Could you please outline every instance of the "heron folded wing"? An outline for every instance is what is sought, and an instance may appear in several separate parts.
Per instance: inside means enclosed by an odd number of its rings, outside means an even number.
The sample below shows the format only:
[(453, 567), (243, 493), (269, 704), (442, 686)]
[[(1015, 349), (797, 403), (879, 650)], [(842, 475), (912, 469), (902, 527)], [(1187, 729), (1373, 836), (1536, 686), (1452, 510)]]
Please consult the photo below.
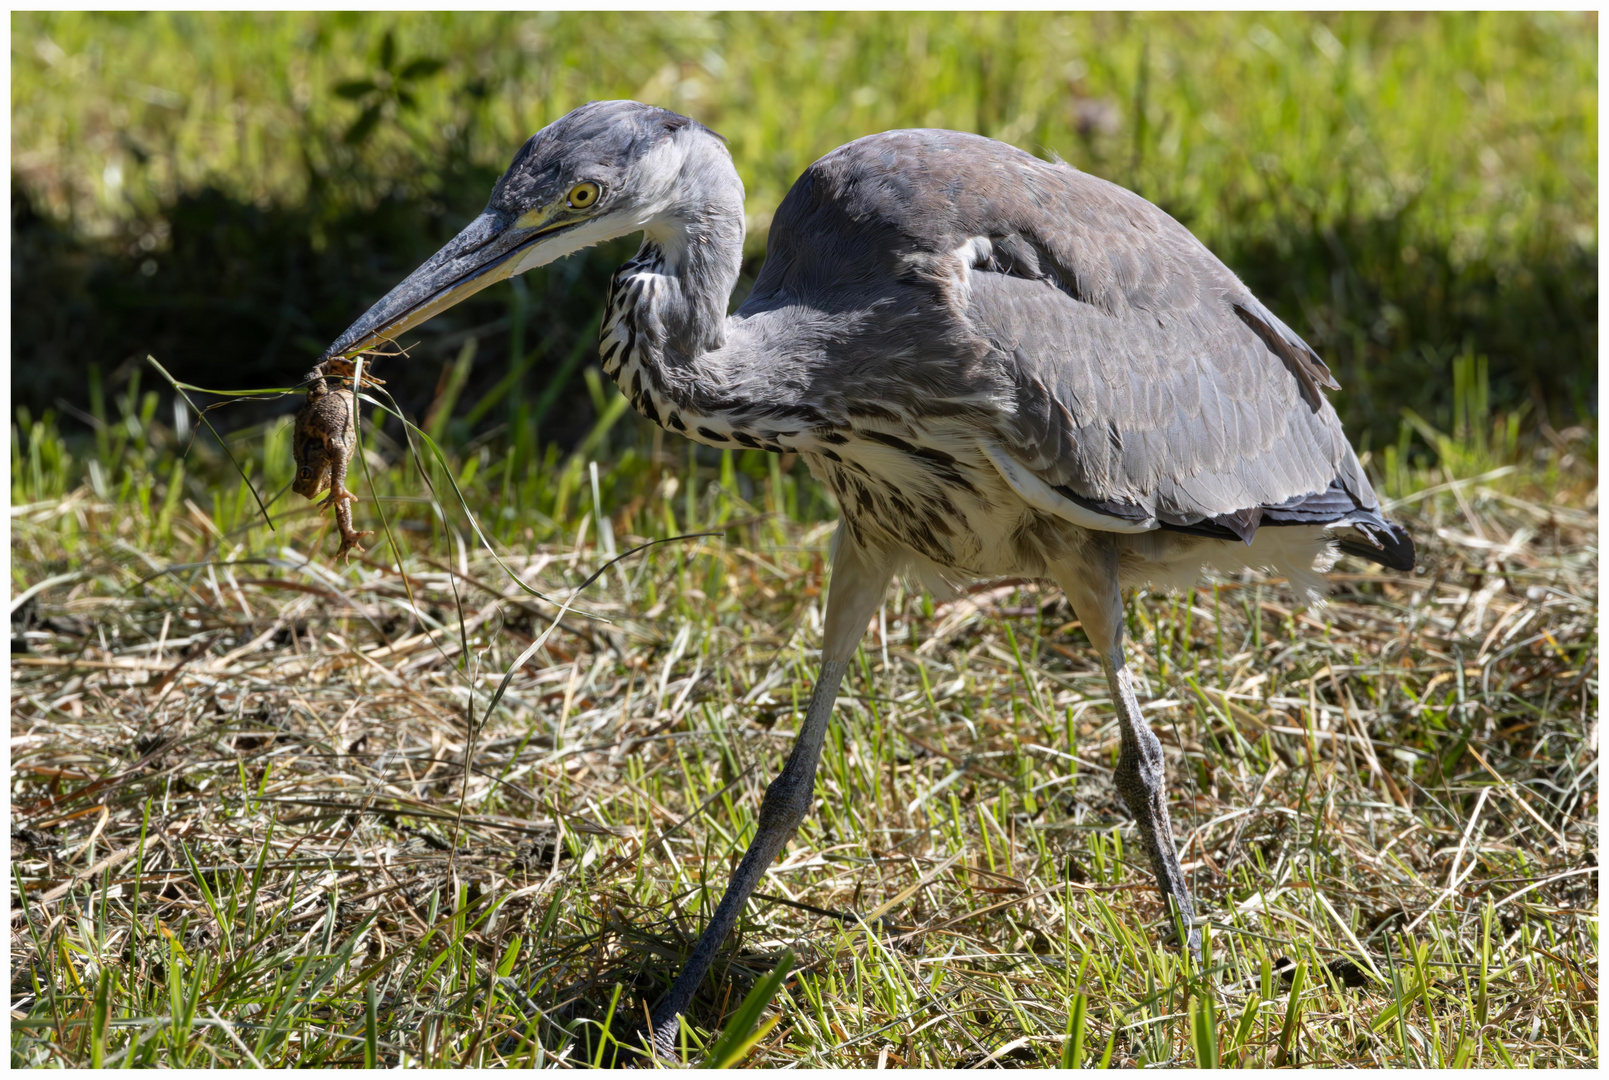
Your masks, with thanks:
[(999, 441), (1012, 458), (1069, 501), (1119, 517), (1152, 519), (1163, 527), (1207, 525), (1213, 532), (1247, 540), (1266, 519), (1261, 512), (1340, 488), (1351, 511), (1379, 506), (1322, 388), (1336, 385), (1320, 359), (1182, 226), (1136, 195), (1060, 166), (1061, 171), (1066, 203), (1044, 202), (1034, 223), (1018, 222), (1026, 236), (994, 242), (989, 258), (969, 268), (963, 311), (980, 349), (991, 355), (1014, 390), (1014, 408), (1000, 418)]
[[(1272, 521), (1268, 513), (1339, 487), (1353, 509), (1376, 512), (1377, 501), (1322, 389), (1335, 386), (1325, 364), (1184, 227), (1138, 195), (1083, 173), (976, 136), (953, 132), (905, 131), (872, 135), (834, 151), (809, 168), (776, 211), (766, 265), (739, 314), (756, 333), (775, 322), (778, 340), (819, 342), (801, 382), (812, 402), (842, 402), (845, 416), (878, 415), (914, 434), (944, 413), (976, 424), (1002, 477), (1028, 502), (1066, 519), (1109, 530), (1179, 528), (1244, 540)], [(762, 370), (774, 384), (785, 366), (773, 355)]]

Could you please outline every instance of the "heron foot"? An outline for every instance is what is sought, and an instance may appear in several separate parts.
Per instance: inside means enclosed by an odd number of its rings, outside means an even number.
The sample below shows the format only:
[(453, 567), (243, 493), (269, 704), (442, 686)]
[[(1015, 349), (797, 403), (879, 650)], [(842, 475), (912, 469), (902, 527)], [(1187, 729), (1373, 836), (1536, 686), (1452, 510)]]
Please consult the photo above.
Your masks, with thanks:
[(671, 1017), (670, 1023), (657, 1026), (649, 1043), (649, 1047), (654, 1057), (663, 1063), (679, 1064), (675, 1049), (676, 1036), (679, 1025), (677, 1017)]

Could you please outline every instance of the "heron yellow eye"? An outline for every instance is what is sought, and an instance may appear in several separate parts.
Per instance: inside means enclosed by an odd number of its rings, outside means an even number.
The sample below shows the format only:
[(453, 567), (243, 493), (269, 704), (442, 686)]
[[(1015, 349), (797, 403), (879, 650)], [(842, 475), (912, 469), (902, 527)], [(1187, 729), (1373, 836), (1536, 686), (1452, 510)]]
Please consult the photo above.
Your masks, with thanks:
[(573, 186), (568, 195), (568, 204), (571, 208), (584, 209), (592, 207), (602, 193), (598, 184), (591, 182), (584, 182)]

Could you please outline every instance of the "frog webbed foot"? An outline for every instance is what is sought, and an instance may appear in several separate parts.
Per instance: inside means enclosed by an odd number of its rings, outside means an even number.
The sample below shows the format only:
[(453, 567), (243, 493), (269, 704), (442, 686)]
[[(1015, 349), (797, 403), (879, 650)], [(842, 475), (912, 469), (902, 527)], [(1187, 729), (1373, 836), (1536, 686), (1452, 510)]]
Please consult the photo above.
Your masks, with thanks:
[(372, 531), (353, 531), (349, 527), (343, 528), (341, 543), (336, 554), (337, 559), (345, 558), (349, 562), (352, 553), (362, 554), (367, 550), (358, 543), (361, 538), (372, 535)]
[(337, 559), (345, 557), (350, 561), (350, 554), (354, 551), (361, 554), (365, 549), (357, 542), (363, 537), (372, 535), (372, 531), (355, 531), (352, 524), (351, 504), (357, 497), (343, 488), (337, 492), (333, 491), (328, 501), (333, 501), (335, 506), (337, 522), (341, 535), (341, 544), (336, 554)]

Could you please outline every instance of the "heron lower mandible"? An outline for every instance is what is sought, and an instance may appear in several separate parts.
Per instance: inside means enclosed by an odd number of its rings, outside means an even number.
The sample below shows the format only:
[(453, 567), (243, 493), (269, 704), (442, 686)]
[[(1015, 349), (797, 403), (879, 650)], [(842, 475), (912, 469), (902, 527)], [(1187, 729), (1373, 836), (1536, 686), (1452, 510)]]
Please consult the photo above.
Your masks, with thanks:
[(1159, 885), (1195, 948), (1194, 909), (1169, 826), (1162, 747), (1144, 719), (1123, 655), (1123, 587), (1188, 587), (1204, 569), (1270, 568), (1314, 601), (1338, 550), (1402, 571), (1413, 568), (1413, 540), (1386, 518), (1323, 390), (1337, 388), (1324, 362), (1181, 225), (1137, 194), (979, 135), (937, 130), (889, 131), (848, 143), (809, 166), (775, 212), (761, 275), (735, 315), (726, 314), (744, 247), (744, 189), (722, 138), (688, 117), (630, 101), (591, 102), (542, 129), (520, 149), (480, 217), (354, 323), (325, 354), (323, 364), (376, 346), (495, 282), (611, 238), (642, 232), (641, 249), (613, 276), (601, 332), (601, 364), (639, 411), (657, 424), (710, 446), (797, 452), (835, 496), (843, 516), (833, 541), (821, 671), (788, 763), (766, 791), (755, 837), (676, 983), (652, 1014), (654, 1049), (668, 1054), (684, 1012), (750, 894), (808, 811), (832, 706), (851, 657), (893, 574), (906, 568), (939, 587), (986, 577), (1051, 578), (1063, 589), (1102, 663), (1122, 732), (1115, 784), (1136, 820)]

